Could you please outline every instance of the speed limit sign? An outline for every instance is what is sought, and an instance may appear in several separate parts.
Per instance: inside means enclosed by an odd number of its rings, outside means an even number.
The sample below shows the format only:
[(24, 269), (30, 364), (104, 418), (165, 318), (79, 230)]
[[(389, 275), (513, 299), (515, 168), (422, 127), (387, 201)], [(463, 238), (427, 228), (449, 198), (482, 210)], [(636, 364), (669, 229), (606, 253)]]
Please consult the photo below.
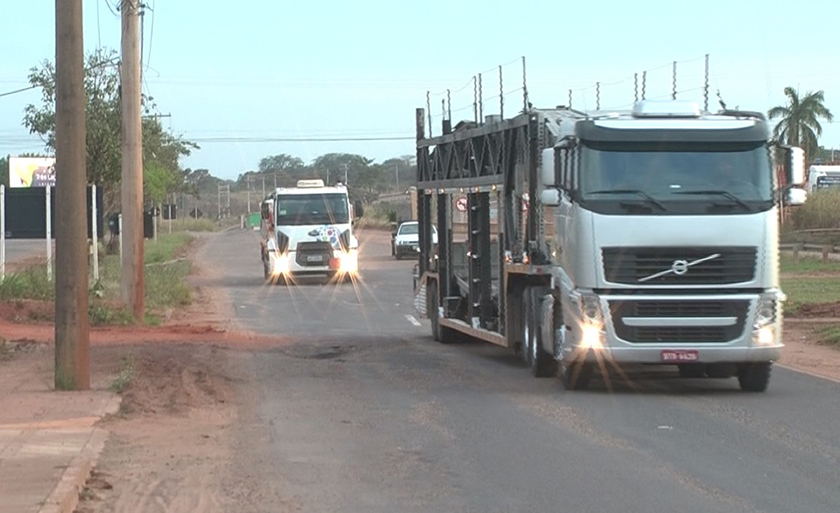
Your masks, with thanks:
[(467, 210), (467, 198), (463, 196), (460, 197), (456, 199), (456, 209), (462, 212), (466, 212)]

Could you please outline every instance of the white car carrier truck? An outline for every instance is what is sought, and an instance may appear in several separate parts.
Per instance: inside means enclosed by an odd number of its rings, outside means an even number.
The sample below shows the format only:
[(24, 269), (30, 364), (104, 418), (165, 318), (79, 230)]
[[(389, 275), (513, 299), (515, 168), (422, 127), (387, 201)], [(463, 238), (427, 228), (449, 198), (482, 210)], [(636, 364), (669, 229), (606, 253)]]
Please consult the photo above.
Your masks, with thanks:
[[(772, 363), (782, 355), (782, 293), (779, 283), (779, 203), (794, 205), (804, 202), (804, 162), (800, 148), (784, 148), (771, 141), (763, 114), (737, 111), (704, 112), (695, 103), (642, 101), (626, 112), (583, 112), (567, 108), (527, 109), (509, 120), (496, 117), (452, 131), (451, 120), (444, 121), (443, 136), (427, 137), (424, 109), (417, 109), (418, 212), (420, 257), (415, 284), (417, 308), (430, 318), (434, 339), (447, 343), (462, 334), (520, 351), (535, 376), (559, 375), (567, 389), (585, 388), (597, 367), (604, 373), (625, 364), (676, 365), (686, 377), (737, 377), (743, 391), (763, 391), (767, 387)], [(786, 187), (777, 184), (773, 160), (775, 152), (785, 156)], [(431, 245), (432, 226), (437, 226), (438, 245)], [(457, 216), (465, 217), (466, 229), (458, 228)]]
[(265, 279), (277, 283), (284, 283), (300, 276), (315, 275), (327, 276), (332, 280), (343, 280), (354, 277), (358, 271), (358, 241), (353, 233), (353, 210), (345, 185), (325, 186), (322, 180), (298, 180), (297, 187), (277, 188), (262, 204), (262, 213), (260, 247)]

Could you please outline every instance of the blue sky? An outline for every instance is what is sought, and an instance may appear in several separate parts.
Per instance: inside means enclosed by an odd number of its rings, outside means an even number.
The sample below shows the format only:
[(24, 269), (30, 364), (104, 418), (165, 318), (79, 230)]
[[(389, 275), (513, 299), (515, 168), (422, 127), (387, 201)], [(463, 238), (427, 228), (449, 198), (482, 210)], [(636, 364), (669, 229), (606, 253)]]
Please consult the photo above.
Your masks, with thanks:
[[(170, 130), (198, 143), (202, 148), (181, 162), (184, 167), (206, 168), (216, 175), (230, 178), (255, 167), (263, 156), (286, 152), (308, 161), (326, 152), (360, 153), (378, 161), (414, 152), (413, 141), (253, 142), (259, 139), (287, 139), (413, 137), (415, 108), (425, 106), (427, 89), (436, 94), (451, 88), (453, 119), (472, 118), (472, 85), (460, 91), (476, 73), (483, 72), (484, 114), (498, 113), (498, 67), (503, 66), (506, 113), (522, 106), (520, 56), (526, 56), (529, 96), (536, 107), (567, 104), (570, 87), (575, 108), (595, 108), (595, 82), (601, 81), (601, 107), (622, 107), (633, 101), (633, 74), (648, 69), (647, 97), (667, 97), (671, 90), (671, 62), (676, 60), (678, 98), (702, 101), (703, 55), (710, 54), (711, 107), (718, 89), (729, 107), (763, 111), (784, 101), (782, 89), (789, 84), (803, 92), (824, 89), (828, 107), (840, 117), (840, 69), (837, 65), (837, 40), (831, 25), (821, 21), (840, 19), (840, 2), (817, 1), (801, 4), (771, 0), (686, 3), (670, 1), (598, 2), (533, 2), (498, 3), (458, 0), (338, 2), (249, 1), (243, 3), (149, 0), (144, 26), (145, 91), (153, 96)], [(54, 1), (26, 1), (5, 9), (0, 34), (0, 93), (26, 87), (29, 69), (46, 59), (54, 59)], [(24, 106), (41, 100), (37, 90), (0, 98), (0, 155), (42, 150), (43, 144), (21, 125)], [(119, 50), (120, 22), (110, 9), (116, 0), (84, 0), (86, 50), (101, 46)], [(840, 148), (840, 127), (825, 123), (822, 144)], [(433, 129), (438, 130), (442, 95), (432, 94)]]

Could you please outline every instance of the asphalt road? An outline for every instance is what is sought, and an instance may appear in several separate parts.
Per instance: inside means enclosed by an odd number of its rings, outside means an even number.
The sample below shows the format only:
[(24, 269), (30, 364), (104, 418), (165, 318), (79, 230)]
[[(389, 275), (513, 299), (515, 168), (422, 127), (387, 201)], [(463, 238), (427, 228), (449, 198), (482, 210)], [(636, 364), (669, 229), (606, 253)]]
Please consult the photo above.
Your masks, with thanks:
[(411, 262), (390, 259), (387, 234), (373, 234), (363, 239), (361, 284), (265, 286), (254, 233), (235, 230), (214, 238), (206, 249), (225, 274), (216, 285), (227, 288), (241, 322), (262, 333), (291, 335), (293, 342), (285, 347), (242, 355), (240, 388), (250, 387), (235, 432), (236, 474), (228, 477), (228, 495), (238, 498), (238, 511), (447, 512), (563, 511), (568, 512), (837, 512), (840, 508), (840, 384), (777, 368), (766, 394), (742, 393), (735, 380), (680, 380), (673, 371), (631, 371), (626, 379), (609, 385), (598, 379), (588, 392), (565, 392), (557, 379), (533, 379), (511, 352), (481, 342), (440, 345), (431, 340), (427, 322), (412, 319)]

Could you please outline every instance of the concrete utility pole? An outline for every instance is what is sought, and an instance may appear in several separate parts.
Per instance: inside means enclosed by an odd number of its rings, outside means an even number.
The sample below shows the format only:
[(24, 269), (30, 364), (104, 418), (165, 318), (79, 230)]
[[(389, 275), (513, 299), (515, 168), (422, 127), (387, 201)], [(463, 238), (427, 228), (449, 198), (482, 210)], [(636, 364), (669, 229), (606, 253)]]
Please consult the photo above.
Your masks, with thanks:
[(246, 182), (247, 190), (247, 214), (251, 214), (251, 190), (250, 181), (251, 183), (250, 177), (248, 177)]
[(83, 25), (82, 0), (56, 0), (56, 77), (55, 81), (56, 125), (56, 238), (55, 364), (55, 388), (66, 390), (86, 390), (90, 388), (88, 289), (86, 169), (86, 145)]
[(122, 257), (122, 294), (123, 300), (139, 322), (144, 319), (144, 235), (143, 212), (143, 178), (141, 100), (141, 79), (139, 33), (140, 0), (121, 0), (122, 29), (121, 47), (122, 163), (122, 175), (121, 196), (124, 237), (124, 251)]

